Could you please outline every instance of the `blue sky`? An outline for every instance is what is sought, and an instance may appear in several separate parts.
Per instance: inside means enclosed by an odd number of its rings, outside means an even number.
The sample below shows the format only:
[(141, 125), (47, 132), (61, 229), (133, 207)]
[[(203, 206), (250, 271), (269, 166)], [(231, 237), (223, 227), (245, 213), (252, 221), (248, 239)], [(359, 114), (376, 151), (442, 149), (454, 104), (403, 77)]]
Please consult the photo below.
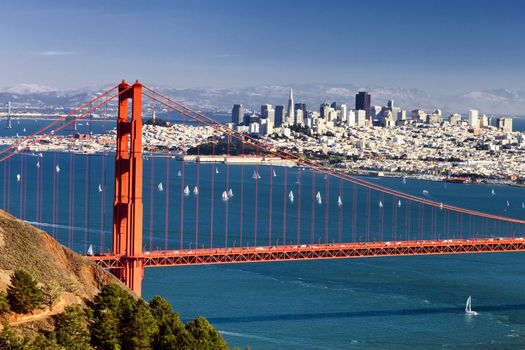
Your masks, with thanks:
[(136, 78), (152, 84), (180, 87), (234, 87), (264, 84), (313, 83), (347, 83), (415, 88), (440, 93), (499, 88), (524, 90), (525, 64), (525, 22), (522, 18), (525, 7), (525, 2), (508, 0), (489, 1), (481, 0), (410, 0), (398, 1), (368, 0), (352, 1), (330, 0), (232, 0), (140, 1), (92, 0), (88, 1), (42, 0), (3, 1), (0, 5), (0, 48), (0, 87), (26, 83), (37, 83), (62, 88), (74, 88)]

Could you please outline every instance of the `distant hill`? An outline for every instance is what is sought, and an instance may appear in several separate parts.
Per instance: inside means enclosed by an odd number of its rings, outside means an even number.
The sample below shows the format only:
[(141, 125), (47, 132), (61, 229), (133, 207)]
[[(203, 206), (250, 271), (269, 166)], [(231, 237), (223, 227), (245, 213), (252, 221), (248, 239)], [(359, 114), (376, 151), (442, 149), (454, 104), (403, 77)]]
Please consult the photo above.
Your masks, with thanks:
[[(412, 110), (420, 107), (429, 110), (438, 108), (447, 113), (455, 112), (464, 113), (473, 108), (478, 109), (482, 113), (520, 115), (525, 108), (525, 91), (513, 91), (502, 88), (489, 90), (475, 90), (457, 94), (439, 95), (430, 95), (422, 89), (409, 89), (401, 87), (389, 87), (373, 85), (365, 86), (348, 83), (340, 84), (317, 84), (257, 85), (239, 88), (191, 88), (163, 86), (154, 88), (182, 103), (201, 111), (212, 112), (229, 112), (234, 103), (243, 103), (248, 109), (260, 111), (260, 104), (270, 103), (274, 105), (281, 104), (286, 105), (290, 88), (293, 88), (296, 102), (306, 103), (309, 110), (318, 110), (322, 101), (342, 103), (346, 103), (350, 108), (354, 108), (355, 94), (362, 89), (371, 93), (373, 105), (386, 105), (390, 98), (403, 109)], [(66, 110), (76, 107), (96, 96), (97, 93), (108, 89), (110, 85), (63, 91), (45, 86), (34, 84), (23, 84), (0, 89), (0, 105), (10, 101), (16, 104), (51, 110), (62, 107)], [(144, 98), (147, 108), (163, 109), (160, 105), (155, 105)], [(0, 113), (6, 110), (0, 106)], [(111, 102), (112, 107), (116, 104)]]

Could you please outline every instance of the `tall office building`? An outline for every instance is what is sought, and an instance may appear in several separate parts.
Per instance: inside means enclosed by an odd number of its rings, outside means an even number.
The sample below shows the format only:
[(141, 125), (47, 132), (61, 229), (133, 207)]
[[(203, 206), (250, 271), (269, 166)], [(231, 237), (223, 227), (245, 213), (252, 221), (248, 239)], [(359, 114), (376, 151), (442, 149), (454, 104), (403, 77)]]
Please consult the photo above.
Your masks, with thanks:
[[(296, 125), (301, 124), (299, 125), (304, 125), (304, 122), (308, 114), (306, 110), (306, 104), (304, 103), (295, 103), (294, 107), (295, 119), (295, 123)], [(301, 118), (297, 115), (299, 110), (300, 111), (302, 112)]]
[(244, 106), (241, 104), (234, 104), (232, 111), (232, 123), (234, 123), (236, 125), (241, 125), (243, 122), (244, 110)]
[(287, 111), (287, 122), (290, 126), (291, 125), (294, 123), (295, 119), (294, 111), (294, 107), (293, 92), (291, 88), (288, 102)]
[(337, 108), (338, 106), (337, 107), (337, 102), (334, 101), (333, 103), (329, 106), (335, 110), (339, 109)]
[(341, 104), (340, 107), (339, 121), (341, 122), (346, 121), (347, 111), (347, 105), (345, 104)]
[(473, 110), (469, 110), (469, 115), (468, 120), (469, 126), (470, 126), (476, 129), (479, 128), (479, 114), (478, 110), (472, 109)]
[(272, 105), (270, 104), (263, 104), (265, 105), (261, 105), (261, 118), (270, 120), (273, 126), (275, 115), (275, 111)]
[(325, 102), (320, 105), (320, 117), (323, 118), (327, 117), (330, 107), (328, 103)]
[(284, 111), (284, 106), (282, 105), (276, 105), (275, 108), (275, 115), (274, 126), (278, 128), (282, 127), (285, 118)]
[(364, 110), (366, 113), (367, 120), (370, 116), (371, 97), (370, 96), (366, 91), (362, 91), (357, 94), (356, 93), (355, 106), (355, 110)]

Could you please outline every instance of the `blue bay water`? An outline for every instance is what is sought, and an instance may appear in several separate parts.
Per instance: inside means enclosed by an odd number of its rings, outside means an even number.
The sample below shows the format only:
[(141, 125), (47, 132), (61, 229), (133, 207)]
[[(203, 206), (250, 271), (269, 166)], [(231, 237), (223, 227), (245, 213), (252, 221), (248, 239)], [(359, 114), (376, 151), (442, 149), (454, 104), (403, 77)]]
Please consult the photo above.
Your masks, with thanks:
[[(200, 315), (207, 317), (223, 334), (231, 346), (250, 345), (252, 349), (464, 349), (477, 348), (512, 349), (525, 347), (525, 257), (520, 253), (381, 258), (162, 268), (146, 269), (142, 293), (147, 300), (158, 293), (168, 299), (185, 321)], [(353, 240), (353, 208), (356, 208), (356, 239), (365, 240), (367, 230), (370, 239), (392, 239), (392, 212), (397, 199), (377, 195), (360, 189), (355, 206), (352, 202), (354, 186), (340, 184), (337, 179), (330, 178), (327, 185), (322, 175), (315, 175), (314, 192), (322, 192), (323, 204), (315, 203), (312, 221), (312, 190), (314, 174), (287, 167), (286, 188), (284, 184), (285, 168), (273, 167), (278, 176), (272, 179), (273, 196), (269, 194), (270, 167), (259, 167), (257, 224), (254, 217), (255, 191), (254, 166), (242, 167), (218, 165), (219, 174), (214, 175), (213, 192), (211, 178), (215, 173), (213, 165), (184, 164), (184, 183), (177, 175), (183, 164), (172, 159), (149, 157), (144, 163), (144, 250), (164, 249), (166, 232), (170, 250), (180, 247), (181, 226), (184, 247), (210, 244), (210, 231), (214, 233), (214, 246), (225, 245), (226, 207), (219, 197), (224, 189), (233, 188), (234, 196), (228, 203), (228, 227), (229, 245), (240, 245), (240, 198), (243, 191), (246, 208), (243, 213), (243, 245), (254, 245), (256, 229), (258, 244), (297, 243), (297, 223), (300, 227), (299, 243), (309, 244), (325, 240), (325, 212), (327, 216), (328, 242), (338, 240), (339, 220), (342, 220), (342, 241)], [(36, 211), (37, 173), (42, 175), (42, 228), (82, 252), (91, 243), (97, 251), (107, 251), (110, 246), (113, 164), (113, 154), (91, 156), (45, 153), (42, 160), (30, 155), (17, 156), (0, 166), (0, 204), (17, 216), (22, 215), (30, 222), (37, 221)], [(428, 197), (437, 201), (476, 210), (523, 219), (525, 211), (520, 205), (525, 199), (525, 189), (518, 187), (483, 185), (466, 185), (410, 180), (405, 184), (398, 178), (367, 178), (373, 182), (418, 195), (428, 190)], [(453, 216), (443, 226), (443, 212), (435, 212), (437, 223), (435, 232), (418, 233), (417, 210), (413, 205), (410, 230), (405, 220), (399, 219), (396, 234), (397, 239), (467, 236), (476, 231), (478, 235), (521, 234), (520, 228), (490, 226), (490, 232), (484, 232), (482, 224)], [(193, 189), (196, 183), (199, 170), (199, 225), (196, 219), (197, 197), (180, 195), (184, 185)], [(473, 296), (473, 308), (480, 313), (475, 317), (467, 317), (463, 311), (466, 297)], [(294, 191), (296, 200), (292, 204), (284, 197), (290, 189)], [(54, 195), (59, 203), (55, 220), (52, 215)], [(378, 202), (383, 202), (383, 231), (380, 225), (381, 211)], [(272, 226), (269, 225), (269, 203), (272, 198)], [(287, 208), (287, 225), (283, 226), (283, 213), (285, 204)], [(72, 185), (69, 170), (72, 161), (75, 169)], [(214, 204), (213, 229), (210, 217), (212, 197)], [(301, 219), (297, 215), (299, 193), (301, 198)], [(337, 207), (337, 195), (342, 195), (342, 210)], [(366, 205), (370, 207), (370, 223), (367, 227)], [(156, 185), (163, 181), (164, 191), (159, 193)], [(70, 200), (76, 215), (69, 217)], [(428, 210), (424, 216), (428, 223), (433, 214)], [(406, 209), (406, 203), (402, 202), (399, 212)], [(52, 192), (54, 181), (59, 193)], [(16, 174), (21, 174), (21, 181), (17, 183)], [(272, 240), (267, 241), (271, 226)], [(181, 221), (181, 198), (184, 205)], [(166, 231), (166, 208), (169, 215)], [(195, 236), (196, 226), (199, 232), (198, 241)], [(97, 191), (100, 183), (104, 192)], [(61, 168), (57, 176), (56, 164)]]

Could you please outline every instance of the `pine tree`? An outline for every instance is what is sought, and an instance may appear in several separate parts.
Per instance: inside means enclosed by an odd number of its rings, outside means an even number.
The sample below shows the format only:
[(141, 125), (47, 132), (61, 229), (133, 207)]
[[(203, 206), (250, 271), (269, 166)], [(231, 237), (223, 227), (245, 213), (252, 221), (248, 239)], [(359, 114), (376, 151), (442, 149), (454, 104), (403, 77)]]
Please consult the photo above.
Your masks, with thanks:
[(194, 340), (193, 348), (203, 350), (227, 350), (228, 346), (218, 331), (214, 329), (211, 325), (205, 318), (201, 317), (197, 317), (196, 319), (186, 324), (186, 328), (189, 333), (193, 336)]
[(49, 338), (49, 339), (40, 334), (39, 334), (31, 344), (28, 348), (28, 350), (65, 350), (67, 349), (62, 346), (57, 344), (57, 343), (54, 337)]
[(178, 314), (173, 312), (170, 304), (164, 299), (156, 295), (149, 304), (152, 314), (156, 318), (159, 330), (153, 337), (153, 345), (154, 349), (159, 350), (184, 349), (189, 347), (193, 342), (193, 338), (189, 332), (185, 328)]
[(90, 345), (90, 337), (83, 311), (77, 306), (69, 306), (65, 308), (64, 313), (63, 313), (56, 317), (55, 332), (55, 337), (58, 344), (61, 345), (67, 349), (76, 350), (87, 350), (92, 349)]
[(43, 297), (41, 289), (37, 285), (29, 273), (19, 268), (11, 277), (9, 286), (7, 292), (7, 296), (11, 310), (17, 313), (28, 313), (41, 306), (43, 302)]
[(97, 347), (104, 350), (116, 350), (121, 349), (121, 335), (120, 322), (123, 314), (128, 310), (132, 309), (134, 302), (133, 298), (124, 290), (119, 286), (115, 284), (109, 284), (104, 287), (91, 304), (92, 318), (91, 334), (92, 338), (92, 343)]
[(7, 298), (7, 294), (4, 292), (0, 291), (0, 315), (6, 313), (8, 313), (10, 310), (10, 306)]
[(28, 338), (21, 335), (14, 330), (7, 323), (3, 325), (3, 329), (0, 333), (0, 349), (5, 350), (23, 350), (30, 349), (30, 342)]
[(158, 328), (156, 320), (151, 313), (149, 305), (143, 300), (139, 299), (135, 304), (133, 308), (124, 314), (121, 320), (122, 332), (122, 348), (131, 350), (138, 349), (153, 349), (152, 344), (154, 335), (158, 332)]

